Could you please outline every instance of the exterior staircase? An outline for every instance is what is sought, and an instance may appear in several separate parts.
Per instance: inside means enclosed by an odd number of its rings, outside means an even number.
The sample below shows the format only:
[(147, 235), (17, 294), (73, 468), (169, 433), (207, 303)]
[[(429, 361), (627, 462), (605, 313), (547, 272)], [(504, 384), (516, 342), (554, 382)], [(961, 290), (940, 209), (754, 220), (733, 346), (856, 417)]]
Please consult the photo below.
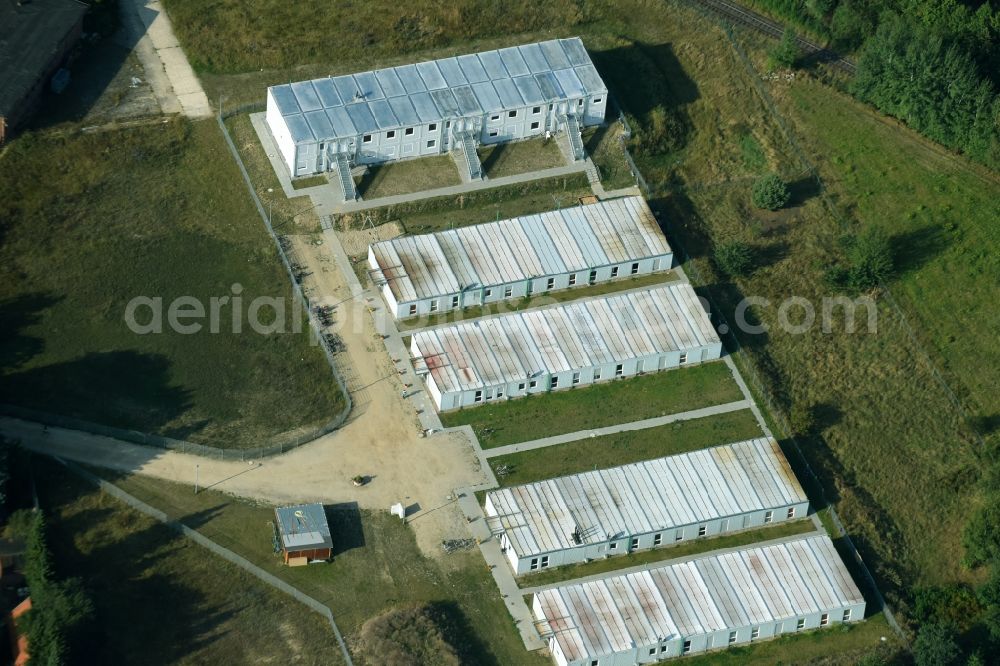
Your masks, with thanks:
[(580, 124), (574, 115), (565, 115), (560, 118), (561, 123), (565, 127), (564, 134), (564, 149), (568, 157), (573, 163), (585, 159), (585, 151), (581, 136)]
[(357, 193), (353, 179), (349, 162), (345, 154), (337, 153), (334, 165), (334, 170), (337, 174), (336, 180), (341, 186), (343, 194), (343, 201), (357, 201)]
[(473, 132), (466, 131), (459, 134), (455, 137), (454, 145), (456, 150), (452, 151), (452, 156), (458, 167), (464, 182), (471, 182), (483, 179), (482, 166), (477, 153)]

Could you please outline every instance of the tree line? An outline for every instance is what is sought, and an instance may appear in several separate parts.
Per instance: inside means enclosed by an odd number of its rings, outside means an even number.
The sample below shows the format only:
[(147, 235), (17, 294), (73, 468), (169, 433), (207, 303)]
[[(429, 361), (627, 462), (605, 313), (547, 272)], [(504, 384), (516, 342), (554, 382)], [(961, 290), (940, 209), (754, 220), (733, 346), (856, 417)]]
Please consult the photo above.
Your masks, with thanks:
[[(1000, 79), (1000, 8), (985, 0), (869, 0), (747, 0), (751, 4), (765, 9), (828, 41), (834, 48), (847, 53), (857, 53), (857, 73), (850, 90), (857, 98), (902, 121), (920, 133), (987, 166), (1000, 170), (1000, 95), (996, 94)], [(772, 55), (774, 64), (790, 65), (785, 50), (778, 47)]]

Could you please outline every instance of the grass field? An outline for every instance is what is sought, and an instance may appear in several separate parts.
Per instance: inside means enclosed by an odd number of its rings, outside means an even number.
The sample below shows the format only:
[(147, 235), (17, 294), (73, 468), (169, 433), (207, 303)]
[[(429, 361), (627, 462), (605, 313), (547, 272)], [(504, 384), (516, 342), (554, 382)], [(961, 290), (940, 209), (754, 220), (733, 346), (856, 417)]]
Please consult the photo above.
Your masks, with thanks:
[(398, 321), (397, 326), (401, 331), (440, 325), (453, 322), (500, 314), (511, 313), (561, 302), (604, 295), (620, 291), (648, 287), (675, 281), (678, 277), (672, 270), (640, 277), (632, 277), (602, 284), (577, 288), (560, 290), (511, 301), (494, 303), (433, 316), (422, 316)]
[(497, 478), (502, 486), (509, 486), (586, 471), (616, 466), (744, 440), (762, 436), (760, 428), (749, 409), (715, 416), (681, 421), (663, 426), (584, 439), (548, 447), (498, 456), (488, 460), (494, 471), (505, 466), (509, 472)]
[[(437, 197), (409, 203), (384, 207), (367, 211), (375, 223), (394, 221), (400, 222), (407, 233), (416, 234), (431, 233), (457, 227), (496, 221), (551, 210), (558, 207), (578, 204), (581, 197), (592, 195), (586, 175), (580, 173), (564, 177), (554, 177), (522, 184), (502, 186), (455, 196)], [(363, 223), (363, 218), (356, 214), (344, 214), (337, 219), (344, 228), (356, 228)]]
[(82, 578), (95, 606), (97, 621), (96, 653), (89, 655), (93, 663), (139, 664), (270, 663), (344, 664), (331, 628), (325, 618), (153, 520), (101, 492), (53, 461), (37, 457), (33, 464), (40, 502), (47, 516), (48, 535), (57, 570)]
[(621, 145), (622, 127), (620, 123), (614, 122), (605, 127), (587, 128), (582, 135), (587, 153), (598, 168), (602, 184), (605, 189), (609, 190), (635, 186), (635, 181), (625, 159), (624, 152)]
[(815, 531), (815, 526), (809, 518), (787, 522), (781, 522), (768, 527), (750, 530), (733, 534), (682, 542), (677, 545), (641, 551), (580, 564), (559, 567), (519, 577), (518, 584), (521, 588), (553, 584), (582, 577), (614, 572), (621, 569), (648, 564), (653, 564), (667, 560), (691, 557), (711, 551), (754, 544), (758, 542), (803, 534)]
[[(368, 619), (394, 607), (425, 602), (443, 603), (462, 630), (454, 639), (477, 651), (483, 664), (490, 666), (510, 665), (541, 666), (550, 662), (542, 656), (526, 652), (490, 574), (477, 550), (453, 554), (441, 563), (425, 558), (418, 549), (411, 529), (386, 512), (360, 511), (351, 504), (326, 507), (335, 545), (333, 563), (299, 568), (286, 568), (272, 551), (270, 522), (274, 518), (271, 507), (238, 500), (211, 490), (194, 495), (189, 488), (140, 476), (117, 477), (112, 478), (118, 486), (234, 551), (330, 607), (349, 644), (354, 647), (360, 627)], [(112, 473), (98, 469), (93, 472), (107, 476)]]
[(562, 434), (661, 416), (739, 400), (742, 396), (726, 365), (719, 361), (701, 365), (605, 382), (585, 387), (528, 396), (523, 398), (441, 414), (442, 423), (447, 427), (469, 424), (476, 433), (483, 448), (490, 448)]
[(489, 178), (497, 178), (566, 165), (566, 161), (555, 139), (533, 139), (529, 140), (481, 146), (478, 151), (484, 172)]
[[(847, 333), (841, 324), (825, 335), (818, 327), (798, 336), (778, 327), (776, 305), (794, 294), (819, 305), (829, 293), (822, 280), (823, 267), (836, 258), (843, 227), (823, 204), (781, 128), (752, 90), (752, 77), (715, 28), (704, 31), (715, 38), (715, 47), (695, 48), (701, 38), (687, 26), (684, 34), (668, 35), (687, 13), (667, 5), (663, 10), (677, 18), (660, 22), (660, 41), (672, 44), (672, 58), (662, 58), (661, 82), (649, 81), (647, 90), (661, 90), (669, 108), (676, 108), (690, 128), (684, 148), (667, 158), (639, 159), (646, 177), (666, 193), (653, 204), (665, 210), (669, 234), (685, 248), (727, 313), (746, 295), (768, 298), (773, 306), (752, 311), (771, 328), (766, 335), (742, 336), (743, 353), (753, 360), (782, 405), (801, 405), (815, 416), (816, 427), (803, 448), (863, 554), (898, 607), (913, 587), (976, 579), (961, 567), (960, 530), (976, 501), (977, 459), (967, 430), (912, 339), (901, 317), (883, 301), (879, 303), (877, 333)], [(968, 377), (989, 385), (983, 355), (995, 354), (995, 333), (960, 321), (990, 322), (995, 282), (971, 279), (996, 263), (991, 238), (980, 220), (990, 219), (993, 188), (958, 173), (969, 170), (952, 160), (941, 169), (938, 150), (925, 146), (911, 133), (870, 121), (866, 110), (847, 98), (799, 81), (769, 84), (788, 117), (806, 116), (795, 124), (796, 138), (832, 177), (834, 202), (856, 228), (860, 220), (894, 224), (896, 206), (904, 218), (921, 204), (947, 221), (938, 235), (920, 229), (937, 224), (915, 215), (911, 232), (894, 237), (903, 273), (893, 284), (914, 324), (921, 299), (939, 339), (950, 340), (948, 366), (981, 363)], [(757, 265), (752, 275), (733, 284), (714, 273), (708, 259), (713, 241), (742, 238), (754, 247)], [(767, 170), (779, 170), (792, 180), (793, 204), (774, 215), (750, 208), (748, 176)], [(943, 245), (950, 261), (936, 268), (926, 259)], [(963, 192), (979, 211), (964, 213)], [(976, 355), (961, 360), (960, 349), (977, 349)], [(948, 292), (965, 291), (956, 307)], [(922, 291), (906, 296), (911, 279)], [(624, 105), (651, 103), (647, 100), (625, 98)], [(851, 178), (835, 176), (853, 169)], [(955, 217), (941, 207), (954, 206)]]
[[(319, 219), (309, 197), (305, 195), (288, 199), (284, 194), (268, 158), (247, 114), (239, 114), (226, 119), (225, 123), (233, 141), (239, 152), (259, 198), (272, 216), (272, 223), (280, 233), (301, 233), (319, 231)], [(293, 180), (293, 188), (297, 184), (307, 183), (315, 178)], [(317, 176), (320, 181), (312, 184), (327, 183), (325, 176)]]
[[(215, 122), (173, 122), (154, 126), (96, 134), (25, 135), (9, 144), (0, 164), (0, 217), (2, 228), (0, 303), (3, 319), (0, 401), (107, 424), (229, 447), (261, 446), (285, 431), (326, 423), (342, 408), (343, 401), (320, 350), (309, 343), (307, 332), (266, 335), (252, 333), (245, 317), (250, 301), (259, 296), (283, 298), (287, 304), (285, 330), (293, 328), (290, 286)], [(232, 307), (221, 307), (217, 334), (212, 334), (206, 319), (200, 333), (171, 333), (169, 303), (179, 296), (195, 297), (209, 313), (211, 297), (231, 296), (234, 283), (242, 286), (242, 334), (232, 332)], [(135, 334), (125, 324), (126, 305), (137, 296), (163, 298), (163, 333)], [(139, 323), (152, 321), (149, 307), (135, 313)], [(274, 311), (265, 307), (260, 320), (270, 322)]]
[(461, 178), (453, 160), (448, 154), (370, 166), (368, 171), (358, 185), (358, 193), (366, 199), (371, 199), (444, 187), (461, 184)]

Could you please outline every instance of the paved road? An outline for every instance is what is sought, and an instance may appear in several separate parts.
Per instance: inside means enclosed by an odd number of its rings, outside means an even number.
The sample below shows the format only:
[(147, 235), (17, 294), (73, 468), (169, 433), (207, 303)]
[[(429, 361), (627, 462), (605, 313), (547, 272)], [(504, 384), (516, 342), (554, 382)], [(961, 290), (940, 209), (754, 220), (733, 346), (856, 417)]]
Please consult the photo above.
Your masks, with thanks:
[(484, 457), (490, 458), (523, 451), (533, 450), (599, 436), (646, 429), (681, 421), (723, 414), (749, 408), (750, 404), (746, 399), (727, 403), (638, 421), (560, 435), (514, 444), (484, 450)]
[(213, 114), (201, 84), (190, 65), (175, 35), (169, 18), (158, 0), (126, 0), (122, 4), (122, 21), (135, 43), (135, 53), (142, 64), (148, 80), (164, 113), (179, 113), (192, 118), (206, 118)]

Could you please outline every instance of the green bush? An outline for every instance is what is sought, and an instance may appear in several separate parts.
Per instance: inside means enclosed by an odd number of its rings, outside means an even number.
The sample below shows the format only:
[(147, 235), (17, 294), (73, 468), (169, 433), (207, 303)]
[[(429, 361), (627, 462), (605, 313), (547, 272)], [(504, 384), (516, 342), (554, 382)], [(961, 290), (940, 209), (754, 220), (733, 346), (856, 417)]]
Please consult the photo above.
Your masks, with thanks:
[(785, 206), (790, 199), (790, 192), (786, 183), (776, 174), (768, 174), (758, 179), (753, 186), (751, 196), (752, 204), (758, 208), (775, 211)]
[(875, 287), (892, 276), (894, 268), (893, 253), (888, 236), (879, 227), (868, 227), (862, 233), (848, 241), (848, 257), (850, 265), (848, 272), (848, 286), (855, 291), (865, 291)]
[(714, 252), (715, 262), (724, 273), (732, 277), (744, 276), (749, 274), (752, 270), (753, 264), (753, 251), (751, 246), (741, 240), (735, 240), (717, 245)]
[(977, 567), (995, 561), (1000, 561), (1000, 503), (994, 499), (975, 512), (966, 524), (963, 531), (962, 542), (965, 553), (963, 561), (967, 567)]
[(796, 66), (802, 55), (794, 32), (791, 28), (786, 28), (781, 39), (778, 44), (769, 51), (769, 63), (772, 69), (779, 68), (791, 68)]
[(955, 640), (953, 630), (949, 627), (936, 623), (923, 625), (912, 647), (913, 656), (916, 666), (950, 666), (958, 663), (961, 656), (961, 652)]

